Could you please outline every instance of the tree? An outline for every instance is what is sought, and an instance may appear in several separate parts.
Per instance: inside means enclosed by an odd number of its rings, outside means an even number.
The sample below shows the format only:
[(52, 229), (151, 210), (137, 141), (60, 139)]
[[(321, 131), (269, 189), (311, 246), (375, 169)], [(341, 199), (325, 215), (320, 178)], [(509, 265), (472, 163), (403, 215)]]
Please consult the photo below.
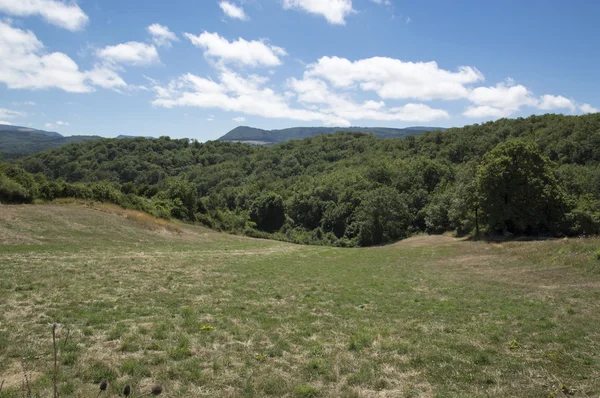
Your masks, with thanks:
[(285, 208), (283, 200), (281, 196), (271, 192), (256, 199), (253, 203), (250, 210), (250, 218), (256, 225), (258, 229), (267, 232), (276, 232), (282, 227), (285, 221)]
[(407, 206), (399, 193), (393, 188), (385, 186), (366, 192), (357, 211), (357, 221), (359, 228), (358, 237), (359, 245), (366, 246), (393, 241), (407, 237), (409, 233), (408, 228), (411, 221), (411, 217)]
[(550, 161), (542, 155), (534, 144), (518, 140), (512, 140), (500, 144), (484, 156), (482, 163), (478, 171), (477, 180), (477, 186), (480, 207), (491, 230), (515, 233), (531, 233), (551, 231), (563, 217), (565, 206), (563, 189), (559, 184), (552, 169)]

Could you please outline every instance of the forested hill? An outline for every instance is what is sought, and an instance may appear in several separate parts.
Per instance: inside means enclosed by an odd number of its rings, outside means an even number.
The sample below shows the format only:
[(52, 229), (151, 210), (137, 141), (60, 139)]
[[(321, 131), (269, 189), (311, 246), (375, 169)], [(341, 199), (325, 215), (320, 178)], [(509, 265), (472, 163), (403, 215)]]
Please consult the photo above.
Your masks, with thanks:
[(452, 230), (464, 235), (479, 230), (486, 233), (572, 235), (600, 233), (600, 113), (581, 116), (550, 115), (511, 119), (426, 133), (401, 139), (380, 139), (370, 134), (350, 133), (331, 134), (287, 142), (268, 147), (216, 141), (203, 144), (185, 139), (109, 139), (70, 145), (21, 159), (16, 165), (0, 165), (0, 201), (23, 202), (69, 196), (114, 202), (126, 207), (144, 210), (161, 217), (174, 217), (211, 226), (216, 229), (305, 243), (351, 246), (365, 246), (393, 241), (421, 231), (436, 233)]
[(13, 159), (55, 148), (72, 143), (101, 139), (99, 136), (78, 136), (64, 137), (58, 133), (18, 126), (6, 125), (0, 125), (0, 159), (6, 160)]
[(266, 130), (245, 126), (239, 126), (229, 132), (220, 138), (219, 141), (242, 142), (257, 145), (271, 145), (292, 140), (303, 139), (312, 137), (322, 134), (329, 134), (341, 132), (368, 133), (380, 138), (402, 138), (408, 136), (421, 134), (427, 131), (445, 130), (443, 128), (437, 127), (410, 127), (402, 129), (374, 127), (298, 127), (276, 130)]

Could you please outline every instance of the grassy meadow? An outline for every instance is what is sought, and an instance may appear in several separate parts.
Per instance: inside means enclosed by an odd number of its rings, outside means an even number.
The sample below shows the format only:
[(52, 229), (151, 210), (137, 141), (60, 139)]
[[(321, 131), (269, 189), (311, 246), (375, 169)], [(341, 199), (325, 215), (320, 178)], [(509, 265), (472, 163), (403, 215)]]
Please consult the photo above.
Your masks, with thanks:
[(599, 238), (495, 243), (460, 240), (447, 236), (417, 236), (393, 245), (360, 249), (304, 246), (223, 234), (190, 225), (172, 224), (111, 206), (72, 204), (0, 206), (0, 383), (4, 382), (0, 397), (23, 397), (24, 374), (30, 381), (33, 396), (52, 397), (52, 323), (58, 323), (60, 396), (96, 397), (100, 380), (110, 380), (104, 397), (118, 397), (125, 384), (132, 384), (135, 397), (145, 393), (155, 384), (163, 385), (166, 397), (468, 397), (597, 397), (600, 393), (600, 261), (595, 253), (600, 249)]

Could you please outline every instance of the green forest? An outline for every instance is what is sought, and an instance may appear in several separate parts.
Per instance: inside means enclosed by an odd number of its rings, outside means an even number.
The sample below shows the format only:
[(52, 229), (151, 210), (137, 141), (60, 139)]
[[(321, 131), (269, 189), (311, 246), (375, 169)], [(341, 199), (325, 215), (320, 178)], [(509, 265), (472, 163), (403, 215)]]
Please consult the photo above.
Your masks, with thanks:
[(28, 203), (71, 197), (115, 203), (126, 208), (142, 210), (159, 217), (174, 218), (224, 231), (299, 243), (344, 246), (370, 246), (396, 241), (419, 232), (493, 235), (572, 236), (600, 233), (600, 114), (569, 116), (549, 114), (472, 125), (397, 139), (384, 139), (361, 133), (339, 133), (286, 142), (269, 147), (217, 141), (202, 143), (193, 140), (164, 138), (106, 139), (68, 145), (0, 165), (0, 200), (6, 203)]

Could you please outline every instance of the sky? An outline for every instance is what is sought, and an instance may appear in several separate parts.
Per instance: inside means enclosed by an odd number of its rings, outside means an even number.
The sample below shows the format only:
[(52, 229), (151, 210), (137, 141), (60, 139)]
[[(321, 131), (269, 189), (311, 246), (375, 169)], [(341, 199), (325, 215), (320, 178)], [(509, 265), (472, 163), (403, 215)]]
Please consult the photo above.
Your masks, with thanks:
[(453, 127), (499, 119), (549, 113), (578, 114), (599, 112), (600, 91), (597, 17), (600, 13), (600, 1), (516, 0), (491, 1), (471, 0), (105, 0), (0, 0), (0, 124), (11, 124), (55, 131), (65, 135), (126, 135), (186, 137), (203, 141), (216, 139), (238, 125), (272, 129), (300, 126), (366, 126), (391, 127), (426, 126)]

